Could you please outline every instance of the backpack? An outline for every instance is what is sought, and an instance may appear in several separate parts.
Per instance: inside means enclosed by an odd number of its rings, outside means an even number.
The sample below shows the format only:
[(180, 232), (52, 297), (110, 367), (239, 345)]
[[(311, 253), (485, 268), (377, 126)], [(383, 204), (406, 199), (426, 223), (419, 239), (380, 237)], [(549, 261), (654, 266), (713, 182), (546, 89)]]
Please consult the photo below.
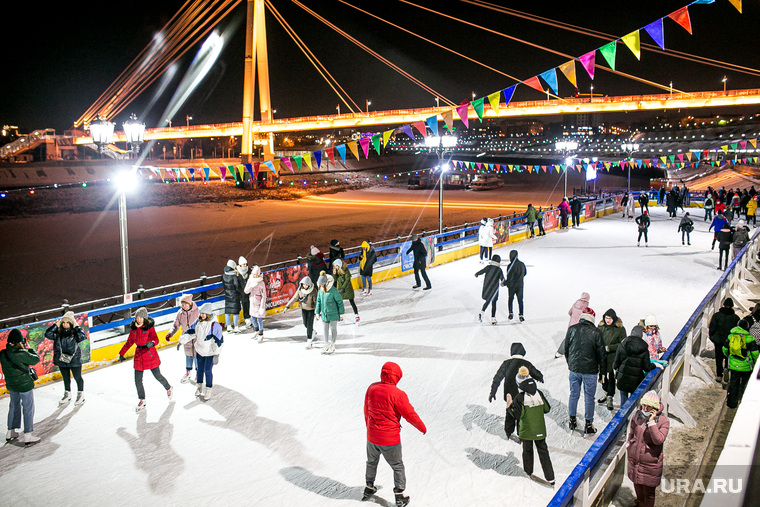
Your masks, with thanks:
[(729, 355), (738, 359), (743, 360), (747, 360), (747, 348), (746, 339), (744, 334), (734, 333), (729, 336), (728, 347)]

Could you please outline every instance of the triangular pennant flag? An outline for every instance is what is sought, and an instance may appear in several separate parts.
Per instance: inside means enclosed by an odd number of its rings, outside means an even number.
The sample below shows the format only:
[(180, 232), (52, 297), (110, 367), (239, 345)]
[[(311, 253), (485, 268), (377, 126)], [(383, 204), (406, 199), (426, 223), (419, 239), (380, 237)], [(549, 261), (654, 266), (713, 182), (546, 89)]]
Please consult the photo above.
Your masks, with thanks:
[(303, 172), (302, 171), (302, 157), (303, 156), (299, 155), (295, 157), (294, 157), (298, 170), (299, 173)]
[(254, 175), (253, 164), (249, 163), (245, 164), (245, 167), (251, 177), (252, 180), (255, 180), (256, 176)]
[(685, 6), (668, 15), (668, 17), (674, 21), (681, 26), (691, 34), (692, 34), (692, 30), (688, 8), (689, 7)]
[(241, 183), (245, 181), (245, 166), (241, 164), (242, 165), (238, 165), (238, 172), (240, 180)]
[(258, 180), (258, 175), (260, 168), (260, 162), (254, 162), (253, 167), (253, 175), (255, 180)]
[(490, 105), (497, 115), (499, 114), (499, 106), (501, 91), (490, 94), (487, 97)]
[(272, 161), (265, 161), (264, 164), (276, 175), (278, 175), (278, 173)]
[[(448, 110), (441, 114), (441, 115), (446, 126), (446, 127), (450, 133), (453, 133), (453, 110)], [(436, 131), (436, 135), (438, 135), (437, 132), (437, 128)]]
[[(359, 160), (360, 159), (358, 150), (358, 146), (356, 141), (348, 142), (348, 146), (351, 151), (354, 155), (357, 160)], [(368, 140), (364, 139), (367, 142), (368, 144)]]
[(572, 85), (577, 88), (576, 76), (575, 69), (575, 60), (571, 60), (559, 66), (559, 69)]
[(595, 64), (595, 50), (587, 53), (578, 58), (584, 68), (587, 72), (591, 80), (595, 79), (594, 78)]
[(482, 97), (477, 99), (472, 102), (473, 109), (474, 109), (480, 121), (482, 122), (483, 118), (484, 106), (484, 97), (483, 99)]
[(508, 88), (504, 89), (503, 91), (505, 98), (505, 106), (508, 106), (512, 99), (517, 85), (513, 85)]
[(456, 111), (461, 120), (464, 124), (466, 129), (467, 127), (468, 129), (468, 111), (470, 104), (471, 103), (467, 103), (461, 105), (456, 108)]
[(742, 0), (729, 0), (732, 5), (741, 13), (742, 13)]
[(684, 158), (683, 154), (679, 154), (677, 155), (680, 162), (683, 163), (683, 158)]
[(753, 146), (756, 150), (757, 148), (757, 138), (753, 139), (750, 139), (749, 141)]
[(302, 155), (302, 158), (303, 160), (309, 168), (310, 171), (313, 171), (313, 169), (311, 165), (311, 153), (307, 152)]
[(204, 167), (203, 170), (204, 176), (206, 181), (210, 180), (209, 179), (210, 173), (210, 168), (208, 167)]
[[(377, 154), (380, 154), (380, 142), (382, 135), (380, 134), (375, 134), (377, 135), (372, 136), (372, 144)], [(368, 152), (369, 151), (365, 150), (365, 157), (369, 158), (368, 157)]]
[(287, 167), (291, 172), (291, 173), (295, 173), (295, 172), (292, 165), (291, 158), (292, 157), (286, 157), (283, 159), (282, 160)]
[(223, 181), (227, 180), (226, 179), (227, 168), (223, 166), (221, 167), (220, 168), (221, 176), (221, 180)]
[(426, 123), (428, 127), (431, 131), (433, 135), (434, 136), (438, 136), (438, 123), (437, 116), (433, 116), (426, 119)]
[(640, 34), (639, 30), (636, 30), (622, 37), (621, 39), (632, 52), (636, 57), (636, 58), (640, 60)]
[(189, 171), (191, 175), (191, 179), (194, 183), (195, 179), (195, 170), (194, 168), (190, 168)]
[(534, 76), (526, 80), (522, 83), (534, 89), (543, 93), (545, 91), (544, 90), (540, 83), (537, 76)]
[(166, 180), (166, 169), (162, 168), (159, 168), (159, 174), (163, 182), (164, 181)]
[[(411, 125), (405, 125), (401, 127), (400, 126), (400, 130), (413, 140), (415, 140), (415, 137), (412, 130)], [(423, 127), (424, 129), (424, 125), (423, 123)]]
[(661, 49), (665, 49), (664, 44), (663, 23), (662, 18), (645, 26), (644, 29), (657, 44)]
[[(419, 121), (412, 124), (422, 136), (426, 139), (427, 135), (427, 132), (426, 125), (425, 121)], [(437, 125), (437, 120), (436, 123)]]
[(599, 48), (600, 53), (603, 55), (608, 64), (612, 70), (615, 70), (616, 50), (616, 45), (617, 41), (613, 41)]
[[(369, 139), (365, 137), (360, 139), (359, 142), (362, 148), (362, 150), (365, 156), (365, 158), (368, 158), (369, 149), (370, 141)], [(359, 158), (357, 155), (357, 159)]]
[(726, 154), (727, 154), (728, 148), (728, 146), (727, 145), (723, 145), (722, 147), (721, 145), (721, 150)]
[(746, 149), (747, 140), (746, 142), (746, 140), (744, 141), (739, 142), (739, 145), (741, 149)]
[(551, 69), (540, 74), (540, 77), (547, 83), (554, 93), (556, 95), (558, 92), (558, 85), (556, 73), (556, 69)]
[(313, 153), (316, 163), (316, 165), (318, 169), (321, 168), (322, 156), (322, 150), (314, 152)]
[(326, 149), (325, 152), (327, 154), (328, 158), (332, 164), (335, 164), (334, 153), (334, 148), (332, 147), (330, 147)]
[(395, 131), (391, 130), (390, 130), (383, 132), (382, 137), (383, 143), (383, 147), (385, 147), (390, 137), (393, 133)]
[[(345, 144), (341, 144), (336, 146), (336, 148), (338, 151), (343, 163), (345, 164), (346, 162), (346, 146)], [(354, 145), (353, 149), (355, 152), (356, 148), (355, 142)], [(357, 159), (358, 158), (358, 154), (356, 154)], [(334, 164), (334, 159), (333, 162)]]

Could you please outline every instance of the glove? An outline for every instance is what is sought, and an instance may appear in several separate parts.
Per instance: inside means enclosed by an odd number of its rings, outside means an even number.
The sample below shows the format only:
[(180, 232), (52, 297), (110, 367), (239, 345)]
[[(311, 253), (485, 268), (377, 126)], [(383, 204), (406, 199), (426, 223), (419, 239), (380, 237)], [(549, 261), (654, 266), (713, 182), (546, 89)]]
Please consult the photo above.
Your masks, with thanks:
[(176, 348), (176, 350), (179, 350), (182, 344), (178, 342)]
[(119, 357), (119, 361), (120, 363), (125, 361), (127, 359), (124, 356), (120, 355)]
[(219, 360), (219, 356), (218, 354), (213, 356), (213, 364), (216, 365), (218, 364)]
[(195, 329), (187, 329), (189, 330), (185, 331), (185, 334), (194, 335), (195, 333)]
[(146, 344), (146, 348), (151, 348), (155, 346), (154, 342), (150, 341), (149, 340)]
[(166, 332), (168, 333), (165, 336), (166, 341), (169, 342), (171, 338), (173, 335), (173, 333)]
[(489, 399), (489, 403), (493, 401), (495, 398), (494, 394), (490, 394)]

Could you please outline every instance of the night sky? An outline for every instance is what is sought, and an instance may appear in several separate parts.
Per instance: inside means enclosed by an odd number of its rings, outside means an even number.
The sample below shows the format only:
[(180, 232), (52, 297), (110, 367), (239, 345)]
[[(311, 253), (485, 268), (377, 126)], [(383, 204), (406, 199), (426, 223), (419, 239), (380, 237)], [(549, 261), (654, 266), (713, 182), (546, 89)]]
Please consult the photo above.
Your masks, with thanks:
[[(184, 2), (163, 0), (133, 4), (86, 1), (50, 4), (6, 27), (4, 70), (0, 85), (0, 123), (21, 126), (22, 133), (41, 128), (67, 129), (121, 73)], [(469, 62), (389, 26), (335, 0), (303, 0), (306, 5), (456, 103), (487, 95), (515, 84), (511, 79)], [(367, 99), (372, 100), (371, 110), (434, 106), (434, 97), (382, 64), (287, 0), (274, 0), (276, 7), (362, 109)], [(569, 60), (446, 19), (395, 0), (372, 2), (349, 0), (353, 4), (510, 75), (526, 80)], [(742, 15), (726, 0), (716, 0), (715, 4), (690, 6), (693, 36), (668, 18), (664, 23), (665, 47), (749, 67), (760, 67), (757, 51), (760, 4), (745, 1)], [(278, 118), (335, 113), (339, 100), (271, 15), (267, 19), (272, 102)], [(241, 122), (245, 1), (222, 23), (235, 31), (212, 72), (173, 119), (174, 125), (184, 124), (186, 114), (193, 117), (191, 124)], [(586, 0), (561, 4), (554, 2), (500, 2), (508, 7), (621, 37), (688, 4), (684, 1), (651, 0), (632, 2)], [(723, 74), (728, 76), (728, 88), (760, 88), (760, 77), (692, 63), (643, 50), (640, 63), (622, 43), (617, 44), (617, 70), (686, 91), (721, 90)], [(602, 46), (605, 41), (494, 12), (464, 1), (420, 0), (416, 3), (575, 57)], [(665, 92), (644, 84), (597, 70), (593, 94), (617, 95)], [(158, 126), (168, 93), (143, 118), (149, 128)], [(142, 113), (149, 102), (152, 88), (116, 119), (119, 125), (131, 112)], [(521, 85), (513, 100), (540, 100), (546, 96)], [(581, 93), (588, 93), (591, 82), (581, 65), (576, 65)], [(570, 97), (576, 90), (559, 74), (559, 95)], [(197, 49), (193, 48), (180, 62), (186, 68)], [(642, 31), (642, 44), (654, 42)], [(597, 64), (606, 65), (597, 51)]]

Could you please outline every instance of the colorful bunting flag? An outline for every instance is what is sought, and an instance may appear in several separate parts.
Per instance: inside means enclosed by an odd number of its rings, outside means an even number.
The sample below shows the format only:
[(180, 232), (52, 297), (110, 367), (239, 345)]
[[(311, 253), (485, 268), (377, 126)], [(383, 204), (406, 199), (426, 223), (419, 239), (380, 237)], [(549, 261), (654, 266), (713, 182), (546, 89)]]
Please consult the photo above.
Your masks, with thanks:
[[(364, 137), (359, 140), (359, 144), (361, 145), (365, 158), (368, 158), (369, 149), (370, 141), (368, 138)], [(359, 159), (358, 155), (357, 154), (357, 159)]]
[(663, 23), (662, 18), (645, 26), (644, 29), (657, 44), (661, 49), (665, 50), (664, 43)]
[(315, 158), (317, 167), (318, 169), (321, 168), (322, 156), (322, 151), (317, 151), (313, 153), (313, 154)]
[(437, 116), (433, 116), (426, 119), (426, 123), (427, 125), (430, 129), (433, 135), (434, 136), (438, 136), (438, 123)]
[(729, 0), (732, 5), (740, 12), (738, 13), (742, 13), (742, 0)]
[(480, 121), (482, 122), (483, 118), (484, 106), (484, 97), (483, 99), (482, 97), (477, 99), (472, 102), (473, 109), (474, 109)]
[(545, 91), (544, 90), (540, 83), (537, 76), (534, 76), (526, 80), (522, 83), (534, 89), (543, 93)]
[[(453, 133), (453, 110), (444, 111), (441, 115), (445, 124), (446, 127), (450, 133)], [(437, 132), (437, 128), (436, 131), (436, 135), (438, 135)]]
[[(336, 147), (338, 151), (344, 165), (346, 162), (346, 146), (345, 144), (341, 144)], [(355, 142), (352, 151), (354, 151), (356, 157), (358, 160), (358, 154), (356, 151), (356, 147)], [(333, 162), (334, 164), (334, 159)]]
[(540, 74), (540, 77), (547, 83), (554, 93), (556, 95), (558, 92), (558, 85), (556, 73), (556, 69), (553, 68)]
[(572, 85), (577, 88), (576, 76), (575, 69), (575, 60), (571, 60), (559, 66), (559, 69)]
[[(425, 121), (419, 121), (412, 124), (422, 136), (426, 139), (427, 135), (427, 132), (426, 125)], [(437, 120), (436, 122), (436, 127), (437, 125)]]
[(330, 147), (326, 149), (325, 152), (327, 154), (328, 158), (333, 165), (335, 164), (334, 153), (334, 147)]
[(467, 127), (468, 129), (468, 111), (470, 103), (466, 103), (461, 105), (456, 108), (456, 111), (461, 120), (464, 124), (466, 129)]
[(490, 94), (487, 97), (490, 105), (497, 115), (499, 114), (499, 106), (501, 91)]
[[(592, 80), (594, 79), (595, 63), (595, 55), (596, 51), (595, 50), (582, 55), (579, 60), (589, 75), (590, 79)], [(614, 62), (614, 56), (613, 59)]]
[(504, 89), (503, 91), (505, 98), (505, 106), (508, 106), (512, 99), (517, 85), (513, 85), (508, 88)]
[(622, 37), (621, 39), (632, 52), (636, 58), (640, 60), (640, 30), (636, 30)]
[(616, 45), (617, 41), (613, 41), (599, 48), (600, 53), (603, 55), (608, 64), (612, 70), (615, 70), (616, 50)]
[[(381, 134), (377, 134), (372, 136), (372, 144), (377, 154), (380, 155), (380, 141), (382, 136)], [(368, 157), (368, 153), (366, 149), (365, 151), (365, 157), (369, 158)]]

